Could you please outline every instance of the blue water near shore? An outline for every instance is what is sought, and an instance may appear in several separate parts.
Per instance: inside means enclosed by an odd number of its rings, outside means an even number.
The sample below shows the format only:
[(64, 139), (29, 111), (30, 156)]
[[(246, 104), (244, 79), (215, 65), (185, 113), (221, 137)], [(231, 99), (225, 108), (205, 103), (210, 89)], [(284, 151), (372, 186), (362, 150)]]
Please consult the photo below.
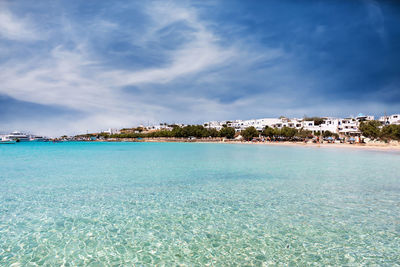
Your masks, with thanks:
[(23, 266), (46, 265), (51, 266), (158, 265), (267, 265), (271, 264), (296, 265), (381, 265), (392, 266), (400, 264), (400, 154), (393, 152), (367, 151), (347, 149), (219, 144), (173, 143), (23, 143), (0, 146), (0, 266)]

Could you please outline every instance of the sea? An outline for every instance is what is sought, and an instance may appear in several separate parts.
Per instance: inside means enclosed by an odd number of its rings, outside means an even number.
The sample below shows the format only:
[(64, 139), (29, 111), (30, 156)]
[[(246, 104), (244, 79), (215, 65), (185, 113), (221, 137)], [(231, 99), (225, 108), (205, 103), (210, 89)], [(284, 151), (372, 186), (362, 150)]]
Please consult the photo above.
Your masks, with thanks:
[(346, 148), (195, 143), (64, 142), (60, 143), (42, 142), (28, 142), (0, 146), (0, 266), (270, 266), (377, 266), (400, 266), (400, 153)]

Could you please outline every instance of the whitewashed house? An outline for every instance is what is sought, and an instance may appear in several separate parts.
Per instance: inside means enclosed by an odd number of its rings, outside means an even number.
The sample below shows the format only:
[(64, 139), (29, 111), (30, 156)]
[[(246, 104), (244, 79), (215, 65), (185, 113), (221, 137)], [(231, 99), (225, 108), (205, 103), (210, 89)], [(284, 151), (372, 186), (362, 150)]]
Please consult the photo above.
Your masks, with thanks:
[(103, 133), (106, 133), (111, 135), (114, 134), (120, 134), (120, 130), (114, 128), (110, 128), (107, 130), (103, 131)]
[(253, 126), (259, 131), (261, 131), (265, 129), (265, 127), (275, 127), (273, 126), (281, 121), (282, 120), (275, 118), (262, 118), (264, 119), (260, 119), (252, 120), (251, 126)]
[(211, 122), (206, 122), (202, 125), (206, 128), (211, 129), (215, 129), (219, 131), (220, 130), (223, 128), (223, 125), (226, 125), (226, 121), (220, 121), (222, 122), (216, 121), (209, 121)]
[(227, 126), (230, 127), (234, 128), (236, 132), (240, 132), (243, 127), (244, 127), (243, 124), (244, 124), (243, 120), (235, 120), (227, 122)]
[(384, 116), (380, 117), (379, 121), (383, 123), (382, 124), (386, 125), (390, 125), (392, 124), (396, 125), (400, 125), (400, 114), (395, 114), (388, 116)]
[(299, 129), (303, 127), (302, 120), (294, 118), (292, 119), (286, 118), (283, 118), (279, 119), (274, 119), (274, 121), (271, 121), (271, 124), (267, 126), (280, 129), (284, 127), (294, 128)]
[(359, 131), (359, 127), (358, 127), (360, 122), (357, 120), (353, 118), (346, 118), (340, 120), (340, 125), (339, 123), (338, 130), (339, 134), (344, 135), (358, 135), (362, 132)]
[(322, 123), (319, 125), (315, 125), (314, 121), (302, 121), (302, 125), (303, 129), (311, 131), (313, 133), (319, 132), (322, 133), (328, 131), (332, 132), (333, 133), (338, 133), (338, 128), (341, 123), (341, 119), (329, 117), (324, 117)]

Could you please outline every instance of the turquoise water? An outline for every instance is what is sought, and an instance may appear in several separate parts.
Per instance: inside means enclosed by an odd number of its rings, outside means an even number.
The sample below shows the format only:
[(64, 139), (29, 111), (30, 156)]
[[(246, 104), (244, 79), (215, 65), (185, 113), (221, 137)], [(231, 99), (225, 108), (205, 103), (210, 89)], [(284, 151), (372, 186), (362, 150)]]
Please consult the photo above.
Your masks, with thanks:
[(0, 266), (33, 266), (37, 265), (60, 266), (94, 266), (207, 265), (221, 266), (232, 265), (349, 265), (381, 265), (392, 266), (400, 264), (400, 153), (345, 149), (247, 145), (178, 143), (21, 143), (0, 146)]

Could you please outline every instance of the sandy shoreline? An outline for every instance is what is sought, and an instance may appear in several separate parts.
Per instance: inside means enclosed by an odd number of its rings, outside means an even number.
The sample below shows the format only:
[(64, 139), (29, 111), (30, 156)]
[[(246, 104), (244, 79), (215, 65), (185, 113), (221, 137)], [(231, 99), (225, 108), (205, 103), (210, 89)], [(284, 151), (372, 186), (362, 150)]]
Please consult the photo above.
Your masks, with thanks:
[(400, 144), (389, 144), (377, 143), (359, 144), (337, 143), (315, 143), (293, 142), (284, 141), (280, 142), (254, 142), (219, 140), (204, 140), (198, 139), (194, 140), (180, 139), (166, 139), (162, 138), (158, 139), (154, 138), (154, 139), (128, 140), (129, 139), (113, 140), (108, 140), (104, 142), (133, 142), (164, 143), (169, 142), (174, 143), (178, 142), (185, 143), (205, 143), (228, 144), (240, 144), (255, 145), (278, 146), (295, 146), (319, 148), (343, 148), (372, 150), (387, 151), (400, 151)]
[(267, 145), (276, 146), (300, 146), (304, 147), (323, 148), (341, 148), (358, 149), (375, 150), (398, 151), (400, 152), (400, 146), (396, 145), (392, 145), (364, 144), (341, 144), (333, 143), (335, 144), (323, 143), (319, 144), (315, 143), (290, 142), (267, 142), (261, 143), (241, 142), (241, 144)]

